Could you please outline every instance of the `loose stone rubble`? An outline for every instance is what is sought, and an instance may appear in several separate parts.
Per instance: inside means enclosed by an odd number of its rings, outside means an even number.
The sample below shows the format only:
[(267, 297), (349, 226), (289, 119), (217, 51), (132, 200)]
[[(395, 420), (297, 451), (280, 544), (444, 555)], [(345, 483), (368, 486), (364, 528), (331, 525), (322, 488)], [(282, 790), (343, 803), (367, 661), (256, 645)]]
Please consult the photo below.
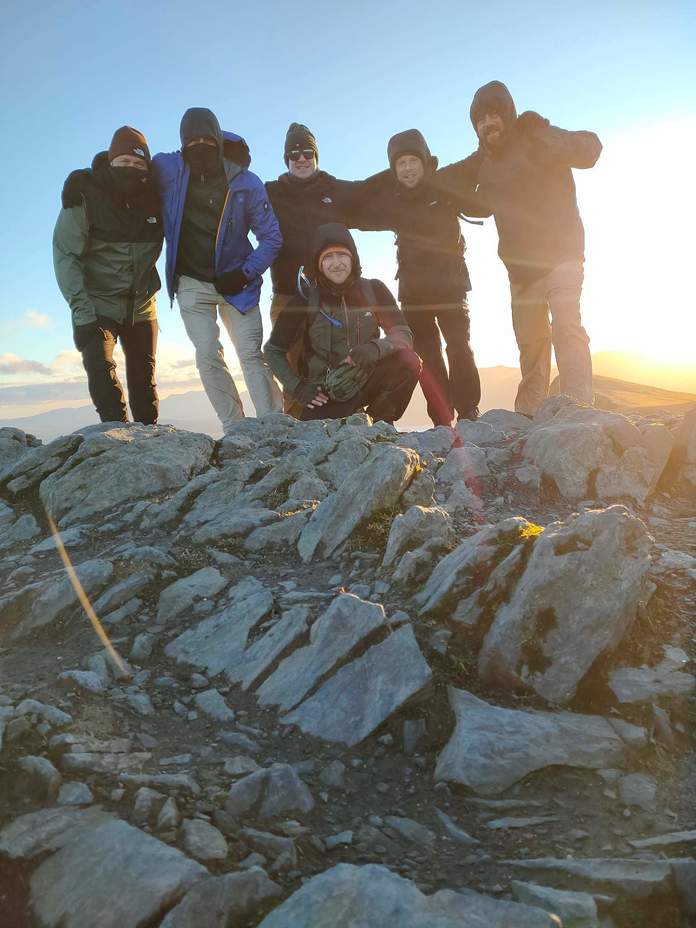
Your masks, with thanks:
[[(696, 911), (696, 752), (694, 743), (696, 627), (696, 419), (624, 416), (552, 397), (532, 421), (502, 409), (449, 429), (403, 434), (360, 413), (342, 421), (300, 423), (281, 414), (243, 421), (221, 442), (166, 426), (102, 424), (44, 445), (14, 428), (0, 431), (0, 901), (14, 926), (198, 928), (205, 926), (393, 928), (543, 928), (687, 928)], [(119, 657), (104, 649), (81, 608), (85, 593)], [(80, 590), (61, 566), (47, 515), (54, 517)]]

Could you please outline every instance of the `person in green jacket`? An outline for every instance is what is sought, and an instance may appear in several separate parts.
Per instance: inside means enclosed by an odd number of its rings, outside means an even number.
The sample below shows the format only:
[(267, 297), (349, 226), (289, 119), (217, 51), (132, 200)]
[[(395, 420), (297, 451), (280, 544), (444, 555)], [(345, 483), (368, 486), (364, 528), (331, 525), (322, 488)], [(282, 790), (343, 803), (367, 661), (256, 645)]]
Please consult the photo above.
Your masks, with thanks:
[(54, 268), (58, 285), (71, 309), (74, 343), (81, 353), (88, 381), (89, 392), (101, 421), (128, 421), (126, 402), (112, 355), (119, 340), (125, 357), (128, 398), (133, 419), (148, 425), (158, 422), (158, 400), (155, 379), (155, 356), (157, 339), (156, 294), (161, 284), (155, 265), (162, 248), (163, 234), (159, 196), (151, 173), (149, 148), (142, 133), (126, 125), (115, 132), (109, 150), (96, 155), (90, 171), (78, 171), (69, 177), (63, 190), (62, 205), (53, 236)]

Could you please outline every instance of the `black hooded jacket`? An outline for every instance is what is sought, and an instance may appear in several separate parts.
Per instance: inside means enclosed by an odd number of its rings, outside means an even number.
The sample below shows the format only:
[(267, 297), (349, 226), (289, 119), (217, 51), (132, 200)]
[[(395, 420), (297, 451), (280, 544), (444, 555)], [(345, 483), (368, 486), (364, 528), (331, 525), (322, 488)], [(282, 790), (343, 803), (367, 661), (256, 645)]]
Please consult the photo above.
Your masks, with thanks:
[(306, 180), (298, 180), (288, 173), (283, 174), (275, 181), (268, 181), (265, 185), (272, 206), (279, 223), (283, 242), (282, 250), (271, 267), (271, 276), (274, 293), (295, 294), (297, 287), (297, 276), (299, 268), (308, 262), (312, 243), (318, 229), (322, 225), (335, 222), (350, 225), (351, 204), (359, 187), (357, 183), (340, 180), (324, 171), (318, 171)]
[(482, 141), (478, 151), (464, 160), (440, 169), (434, 179), (437, 189), (458, 201), (468, 215), (494, 216), (499, 236), (499, 253), (513, 281), (523, 283), (542, 276), (566, 260), (584, 260), (584, 230), (579, 213), (572, 168), (592, 168), (601, 153), (601, 144), (595, 133), (584, 131), (568, 131), (549, 125), (543, 119), (530, 129), (525, 128), (525, 114), (518, 118), (512, 97), (503, 83), (493, 81), (479, 89), (473, 99), (470, 116), (475, 129), (478, 118), (488, 109), (501, 115), (504, 125), (504, 137), (502, 148), (488, 151)]
[[(273, 373), (288, 392), (293, 392), (302, 381), (320, 383), (327, 371), (341, 364), (354, 346), (371, 341), (378, 347), (381, 358), (399, 349), (412, 348), (412, 334), (389, 289), (379, 280), (365, 281), (361, 276), (360, 260), (354, 240), (346, 227), (338, 223), (330, 223), (317, 228), (306, 270), (312, 282), (306, 299), (297, 294), (280, 313), (269, 339), (264, 348), (264, 354)], [(331, 245), (343, 245), (350, 250), (353, 260), (352, 274), (341, 288), (337, 288), (320, 273), (318, 263), (321, 252)], [(300, 376), (288, 364), (286, 354), (299, 338), (305, 339)], [(386, 335), (380, 337), (380, 327)]]
[[(366, 231), (392, 230), (396, 234), (399, 293), (401, 304), (430, 305), (447, 305), (460, 302), (472, 287), (464, 258), (465, 244), (459, 222), (460, 207), (454, 198), (432, 188), (431, 181), (437, 168), (437, 158), (432, 156), (423, 135), (414, 128), (393, 136), (389, 141), (387, 151), (390, 169), (368, 179), (365, 183), (371, 190), (371, 196), (364, 196), (354, 210), (354, 227)], [(425, 172), (423, 180), (414, 188), (409, 190), (397, 180), (394, 170), (395, 160), (405, 154), (416, 154), (424, 164)]]

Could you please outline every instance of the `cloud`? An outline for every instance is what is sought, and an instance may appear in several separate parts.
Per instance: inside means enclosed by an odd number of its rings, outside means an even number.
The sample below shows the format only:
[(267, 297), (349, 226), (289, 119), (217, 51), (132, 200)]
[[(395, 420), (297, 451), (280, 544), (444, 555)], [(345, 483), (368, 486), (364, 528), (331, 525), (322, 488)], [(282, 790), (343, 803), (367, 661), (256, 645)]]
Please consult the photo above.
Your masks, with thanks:
[(24, 318), (30, 327), (34, 329), (47, 329), (53, 327), (53, 320), (47, 315), (34, 310), (30, 309), (24, 313)]
[(22, 358), (13, 354), (4, 354), (0, 356), (0, 373), (12, 375), (32, 373), (51, 376), (51, 370), (40, 362)]

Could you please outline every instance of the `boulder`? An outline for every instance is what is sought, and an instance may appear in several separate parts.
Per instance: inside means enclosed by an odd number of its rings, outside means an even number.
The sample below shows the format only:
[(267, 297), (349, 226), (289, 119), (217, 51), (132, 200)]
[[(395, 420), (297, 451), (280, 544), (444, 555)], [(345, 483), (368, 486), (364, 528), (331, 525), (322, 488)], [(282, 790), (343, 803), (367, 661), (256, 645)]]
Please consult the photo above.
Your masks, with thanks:
[(404, 626), (337, 671), (312, 695), (283, 718), (284, 723), (297, 725), (304, 732), (328, 741), (342, 743), (352, 746), (361, 742), (407, 702), (431, 682), (432, 674), (429, 666), (422, 655), (411, 626)]
[(683, 671), (689, 661), (688, 655), (680, 648), (665, 645), (663, 661), (652, 667), (644, 666), (638, 667), (618, 667), (610, 672), (608, 678), (609, 686), (620, 703), (625, 704), (651, 703), (662, 697), (690, 696), (696, 689), (696, 675)]
[(436, 779), (460, 783), (482, 795), (497, 795), (532, 772), (554, 765), (600, 769), (623, 763), (631, 736), (641, 738), (643, 743), (647, 743), (646, 731), (635, 726), (618, 730), (609, 720), (602, 717), (565, 712), (556, 713), (507, 709), (489, 704), (470, 693), (450, 687), (449, 700), (456, 717), (455, 731), (438, 758), (435, 773)]
[(278, 763), (257, 771), (236, 782), (230, 789), (225, 806), (226, 812), (234, 817), (240, 816), (253, 815), (263, 819), (268, 819), (295, 814), (307, 814), (314, 808), (314, 800), (309, 790), (292, 767), (287, 764)]
[(487, 526), (466, 539), (438, 563), (421, 591), (416, 595), (415, 600), (424, 614), (437, 613), (449, 616), (463, 597), (470, 595), (482, 584), (492, 571), (510, 552), (512, 548), (537, 535), (543, 530), (523, 518), (513, 517), (491, 526)]
[(285, 710), (292, 709), (342, 660), (366, 639), (377, 631), (387, 629), (384, 608), (380, 605), (365, 601), (350, 593), (338, 595), (329, 607), (312, 625), (309, 643), (288, 656), (258, 689), (258, 700), (261, 705), (276, 705)]
[(560, 927), (560, 921), (540, 909), (518, 903), (495, 899), (470, 891), (457, 892), (442, 890), (431, 895), (424, 895), (414, 883), (395, 874), (383, 866), (340, 864), (310, 879), (263, 920), (258, 928), (316, 928), (330, 925), (334, 928), (462, 928), (545, 928)]
[(360, 524), (379, 512), (390, 509), (395, 505), (410, 482), (417, 468), (419, 459), (415, 452), (388, 444), (379, 444), (372, 447), (366, 460), (349, 475), (337, 490), (319, 505), (302, 531), (298, 544), (298, 550), (303, 561), (308, 563), (316, 556), (327, 557), (343, 544)]
[(484, 681), (535, 692), (551, 702), (563, 705), (572, 698), (578, 684), (600, 654), (615, 649), (630, 628), (639, 608), (649, 597), (648, 573), (652, 540), (643, 523), (621, 505), (602, 510), (589, 510), (563, 523), (552, 523), (536, 539), (522, 574), (498, 611), (484, 641), (479, 660), (479, 673)]
[(591, 480), (601, 467), (614, 465), (618, 460), (609, 437), (590, 424), (574, 422), (551, 423), (535, 427), (526, 434), (523, 453), (526, 460), (538, 469), (542, 475), (553, 482), (561, 495), (570, 499), (586, 499), (592, 494)]
[(388, 566), (394, 563), (406, 552), (435, 539), (441, 540), (443, 548), (453, 542), (455, 538), (449, 515), (439, 507), (426, 508), (421, 506), (412, 506), (404, 513), (396, 516), (390, 530), (383, 560), (383, 566)]
[(448, 454), (444, 463), (437, 472), (437, 485), (444, 485), (469, 484), (481, 477), (489, 476), (489, 470), (486, 460), (486, 454), (484, 450), (476, 445), (467, 443), (465, 446), (453, 448)]
[(273, 597), (270, 591), (256, 579), (250, 577), (243, 580), (229, 591), (225, 602), (216, 614), (203, 620), (180, 635), (165, 648), (165, 655), (184, 665), (204, 671), (211, 677), (225, 670), (232, 671), (242, 663), (249, 633), (258, 624), (269, 615), (273, 607)]
[(561, 890), (520, 881), (512, 880), (511, 887), (516, 899), (520, 902), (539, 907), (560, 917), (562, 921), (563, 928), (601, 928), (597, 910), (597, 906), (593, 896), (589, 893)]
[(44, 478), (40, 487), (41, 502), (61, 525), (72, 525), (112, 511), (127, 502), (145, 499), (164, 492), (177, 490), (209, 465), (214, 443), (208, 435), (179, 431), (170, 426), (146, 426), (131, 423), (107, 428), (97, 426), (83, 431), (84, 438), (64, 466)]
[(215, 567), (205, 567), (190, 575), (175, 581), (163, 590), (160, 595), (157, 616), (157, 622), (169, 622), (183, 613), (190, 614), (193, 605), (202, 601), (211, 600), (223, 589), (227, 586), (228, 582)]
[(269, 878), (263, 869), (253, 867), (245, 873), (231, 873), (202, 880), (190, 889), (179, 904), (169, 912), (161, 923), (159, 928), (226, 928), (247, 923), (267, 903), (281, 894), (281, 888)]

